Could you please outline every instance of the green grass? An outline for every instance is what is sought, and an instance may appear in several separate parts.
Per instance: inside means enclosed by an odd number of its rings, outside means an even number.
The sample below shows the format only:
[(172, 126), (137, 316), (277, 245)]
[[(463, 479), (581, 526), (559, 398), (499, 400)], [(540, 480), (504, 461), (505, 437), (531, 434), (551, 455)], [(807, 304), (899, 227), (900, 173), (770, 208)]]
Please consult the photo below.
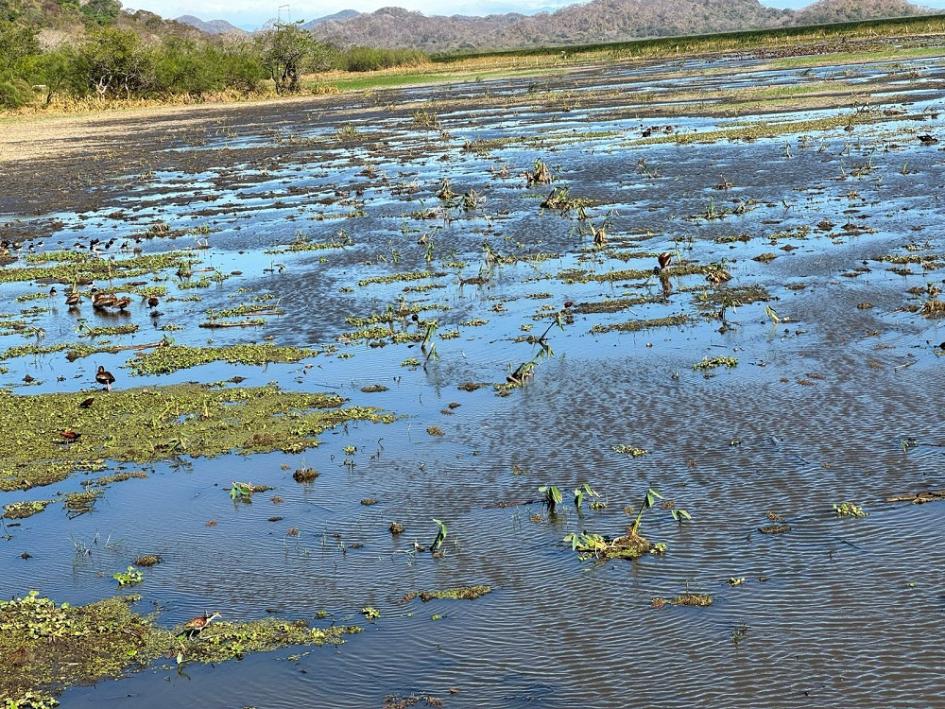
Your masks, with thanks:
[(511, 67), (507, 69), (497, 69), (471, 72), (467, 69), (463, 70), (432, 72), (428, 69), (419, 68), (395, 72), (366, 73), (358, 76), (338, 78), (323, 78), (310, 82), (307, 87), (313, 89), (332, 89), (340, 92), (361, 91), (409, 86), (463, 82), (474, 82), (512, 76), (536, 76), (553, 73), (554, 69), (516, 69)]

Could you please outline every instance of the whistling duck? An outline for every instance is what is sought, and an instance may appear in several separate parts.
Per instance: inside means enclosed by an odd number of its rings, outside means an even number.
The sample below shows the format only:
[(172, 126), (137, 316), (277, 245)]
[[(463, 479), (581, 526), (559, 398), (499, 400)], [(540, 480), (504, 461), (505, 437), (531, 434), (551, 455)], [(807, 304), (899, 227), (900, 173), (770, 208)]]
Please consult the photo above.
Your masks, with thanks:
[(152, 294), (147, 300), (148, 305), (152, 310), (158, 307), (159, 303), (158, 297)]
[(93, 307), (99, 310), (103, 310), (109, 307), (113, 307), (117, 304), (118, 300), (114, 294), (98, 292), (98, 293), (93, 294), (92, 301)]
[(131, 302), (131, 298), (127, 296), (123, 297), (118, 299), (117, 298), (114, 304), (114, 307), (117, 307), (120, 311), (124, 312), (125, 310)]
[(105, 370), (103, 366), (99, 366), (95, 378), (97, 383), (105, 386), (106, 390), (110, 392), (111, 385), (115, 382), (115, 378), (113, 374)]
[(80, 296), (78, 292), (72, 292), (66, 297), (65, 304), (71, 308), (77, 307), (81, 300)]

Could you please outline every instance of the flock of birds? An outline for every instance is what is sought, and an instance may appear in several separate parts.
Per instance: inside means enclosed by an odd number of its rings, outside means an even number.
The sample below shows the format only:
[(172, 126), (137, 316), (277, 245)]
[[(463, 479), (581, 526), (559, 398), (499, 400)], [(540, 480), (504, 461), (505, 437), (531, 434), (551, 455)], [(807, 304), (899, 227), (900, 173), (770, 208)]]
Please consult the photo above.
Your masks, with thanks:
[[(121, 313), (125, 313), (127, 308), (132, 302), (132, 298), (128, 296), (118, 296), (113, 293), (101, 291), (96, 288), (91, 288), (91, 302), (94, 310), (103, 313), (116, 310)], [(96, 382), (104, 387), (106, 391), (110, 391), (116, 380), (113, 374), (102, 366), (98, 366), (95, 378)], [(77, 290), (73, 289), (65, 296), (65, 302), (70, 311), (77, 311), (82, 301), (82, 296)], [(158, 296), (152, 295), (146, 299), (152, 317), (159, 315), (157, 308), (160, 302)], [(49, 296), (55, 296), (57, 292), (54, 287), (49, 290)]]

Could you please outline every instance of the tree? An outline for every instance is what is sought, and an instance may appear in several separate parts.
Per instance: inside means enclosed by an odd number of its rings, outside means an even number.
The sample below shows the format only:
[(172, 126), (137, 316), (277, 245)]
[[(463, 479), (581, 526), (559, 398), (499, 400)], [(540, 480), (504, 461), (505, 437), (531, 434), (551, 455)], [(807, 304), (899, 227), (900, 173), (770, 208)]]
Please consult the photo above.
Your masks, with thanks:
[(89, 23), (101, 26), (114, 24), (121, 12), (122, 4), (117, 0), (89, 0), (86, 4), (81, 7), (81, 12)]
[(258, 41), (264, 66), (274, 82), (277, 93), (297, 93), (300, 89), (300, 75), (307, 70), (322, 70), (330, 67), (330, 51), (327, 46), (315, 40), (311, 34), (300, 27), (299, 22), (290, 24), (279, 24), (261, 35)]
[(77, 61), (80, 87), (83, 91), (94, 90), (101, 98), (122, 96), (127, 98), (134, 94), (142, 92), (149, 88), (151, 67), (148, 56), (141, 45), (140, 39), (134, 32), (111, 27), (107, 27), (90, 32), (86, 41), (79, 50)]

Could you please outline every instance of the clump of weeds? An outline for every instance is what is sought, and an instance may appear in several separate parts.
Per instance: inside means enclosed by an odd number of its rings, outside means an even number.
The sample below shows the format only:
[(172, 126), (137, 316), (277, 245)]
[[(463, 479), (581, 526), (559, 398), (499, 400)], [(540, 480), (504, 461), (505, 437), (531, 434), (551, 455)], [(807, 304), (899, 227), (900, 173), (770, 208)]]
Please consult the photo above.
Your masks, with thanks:
[(833, 504), (832, 508), (837, 517), (844, 518), (844, 517), (863, 518), (869, 514), (860, 506), (852, 502), (846, 501), (838, 504)]

